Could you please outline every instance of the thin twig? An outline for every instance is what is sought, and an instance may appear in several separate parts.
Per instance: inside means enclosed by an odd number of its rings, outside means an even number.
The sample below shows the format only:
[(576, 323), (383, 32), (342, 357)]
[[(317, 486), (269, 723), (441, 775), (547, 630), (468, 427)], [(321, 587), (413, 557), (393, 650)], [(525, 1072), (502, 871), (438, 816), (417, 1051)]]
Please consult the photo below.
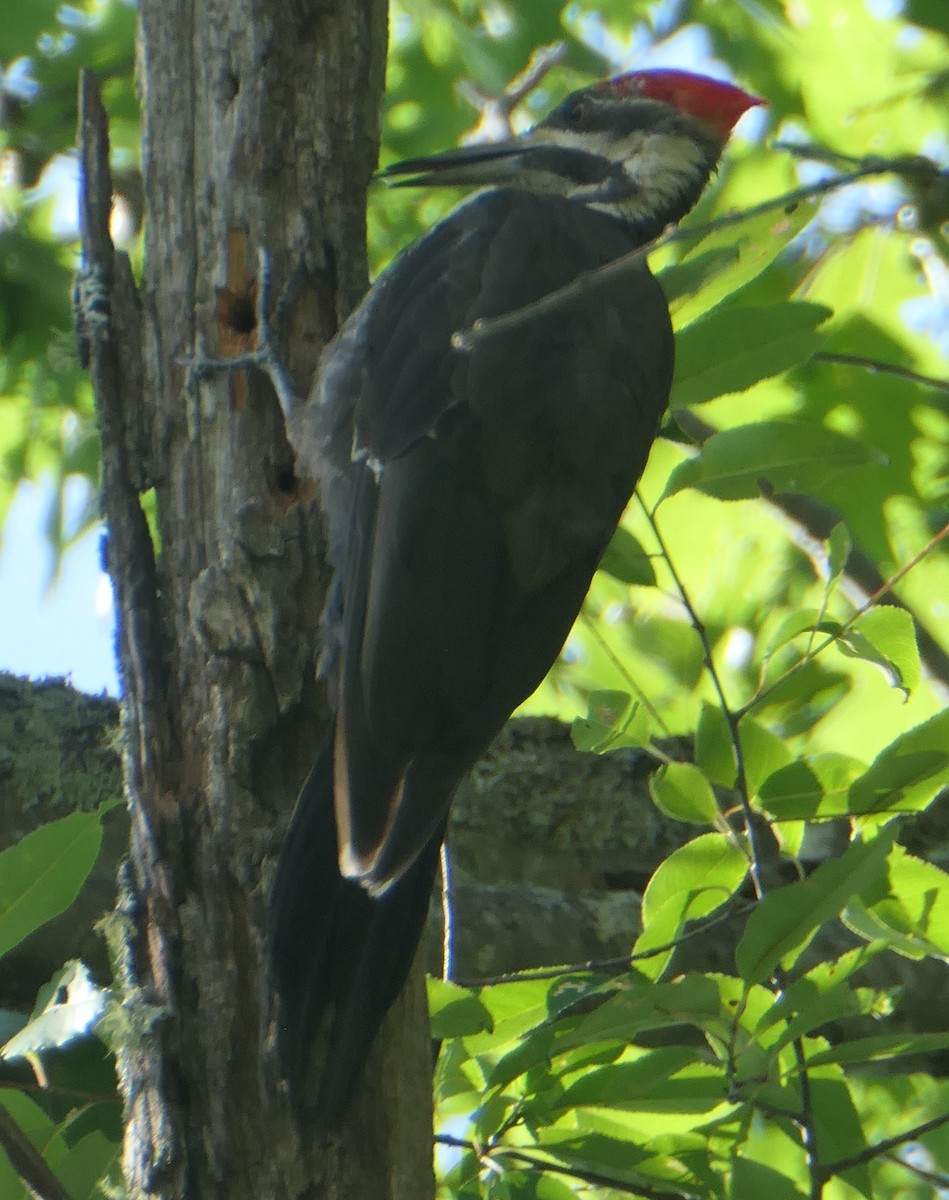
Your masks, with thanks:
[(926, 387), (940, 391), (949, 392), (949, 379), (928, 376), (899, 365), (864, 356), (827, 351), (816, 351), (812, 357), (812, 361), (820, 361), (863, 369), (871, 373), (887, 374)]
[(566, 43), (559, 40), (536, 48), (524, 69), (510, 81), (501, 97), (495, 103), (508, 115), (537, 87), (554, 66), (563, 60), (566, 54)]
[(931, 178), (938, 176), (940, 170), (935, 163), (923, 157), (904, 157), (891, 159), (868, 158), (852, 171), (824, 180), (796, 188), (746, 209), (730, 212), (703, 224), (676, 228), (659, 236), (641, 247), (597, 269), (580, 274), (570, 283), (545, 295), (536, 301), (495, 317), (481, 318), (472, 325), (453, 334), (452, 344), (456, 350), (469, 351), (480, 341), (515, 330), (532, 320), (559, 310), (589, 292), (613, 282), (637, 267), (648, 254), (672, 244), (691, 239), (697, 239), (752, 219), (767, 212), (792, 209), (800, 203), (829, 193), (871, 176), (892, 173)]
[(711, 643), (706, 629), (673, 562), (667, 546), (659, 530), (655, 515), (645, 503), (638, 489), (636, 498), (653, 532), (682, 601), (702, 645), (704, 662), (716, 692), (728, 727), (736, 762), (736, 789), (742, 811), (749, 850), (749, 864), (752, 881), (759, 900), (765, 893), (762, 865), (763, 861), (752, 811), (743, 751), (738, 725), (739, 719), (729, 705), (721, 679), (714, 663)]
[(532, 54), (525, 68), (510, 80), (500, 96), (488, 96), (467, 81), (463, 82), (460, 89), (465, 98), (480, 112), (479, 121), (473, 131), (465, 136), (465, 142), (474, 143), (496, 139), (500, 126), (512, 135), (511, 117), (514, 111), (540, 83), (553, 67), (563, 59), (566, 53), (566, 44), (560, 40), (537, 48)]
[(748, 1102), (755, 1111), (773, 1120), (786, 1120), (795, 1125), (800, 1125), (802, 1120), (802, 1112), (789, 1110), (756, 1098)]
[[(810, 1200), (821, 1200), (824, 1184), (827, 1178), (826, 1170), (820, 1163), (817, 1141), (812, 1091), (802, 1039), (798, 1036), (792, 1043), (799, 1075), (801, 1099), (801, 1114), (798, 1122), (807, 1162), (810, 1181)], [(783, 990), (786, 985), (783, 977), (779, 980)]]
[(650, 1200), (693, 1200), (697, 1193), (681, 1190), (671, 1191), (655, 1189), (643, 1184), (635, 1184), (597, 1172), (578, 1168), (573, 1168), (535, 1156), (520, 1148), (493, 1144), (486, 1150), (469, 1141), (444, 1134), (437, 1134), (434, 1139), (437, 1144), (468, 1150), (478, 1156), (479, 1160), (488, 1161), (494, 1166), (497, 1159), (504, 1158), (515, 1159), (530, 1167), (605, 1188)]
[(874, 173), (892, 172), (910, 177), (916, 176), (931, 181), (941, 173), (939, 166), (932, 159), (919, 155), (904, 155), (891, 158), (880, 156), (854, 156), (813, 143), (802, 143), (776, 140), (771, 147), (775, 150), (785, 152), (797, 158), (820, 162), (835, 166), (878, 168)]
[[(764, 878), (764, 859), (751, 802), (739, 725), (740, 717), (731, 707), (726, 696), (723, 683), (715, 665), (708, 631), (699, 615), (677, 570), (659, 529), (655, 514), (646, 505), (638, 489), (637, 500), (651, 527), (684, 606), (703, 647), (704, 663), (719, 699), (721, 710), (726, 720), (736, 761), (736, 788), (748, 843), (750, 873), (758, 901), (764, 898), (767, 888)], [(812, 1188), (811, 1200), (820, 1200), (822, 1185), (814, 1168), (817, 1160), (813, 1112), (803, 1046), (799, 1039), (794, 1044), (801, 1078), (802, 1111), (801, 1130), (811, 1170)], [(737, 1059), (736, 1051), (738, 1030), (749, 995), (747, 989), (739, 1006), (733, 1015), (727, 1053), (726, 1068), (729, 1090), (735, 1087)]]
[(742, 903), (724, 907), (722, 911), (666, 943), (645, 951), (608, 959), (591, 960), (581, 963), (557, 965), (553, 967), (530, 969), (471, 980), (462, 981), (459, 986), (477, 988), (521, 982), (555, 979), (565, 975), (587, 972), (592, 973), (613, 973), (627, 969), (633, 963), (650, 959), (676, 949), (687, 941), (703, 935), (716, 926), (751, 910), (752, 904)]
[(4, 1106), (0, 1104), (0, 1143), (15, 1173), (37, 1200), (72, 1200), (71, 1196)]
[[(667, 738), (672, 738), (672, 732), (666, 724), (661, 714), (641, 687), (631, 674), (627, 666), (615, 652), (603, 636), (597, 623), (592, 620), (585, 608), (581, 610), (581, 619), (591, 636), (597, 641), (615, 669), (620, 673), (627, 685), (646, 709)], [(667, 764), (673, 761), (660, 750), (650, 745), (647, 749), (649, 753), (654, 755), (658, 760)]]
[(891, 1152), (880, 1155), (887, 1161), (909, 1172), (923, 1181), (939, 1189), (949, 1188), (949, 1175), (930, 1171)]
[[(813, 547), (801, 544), (803, 537), (815, 543), (823, 542), (842, 516), (830, 506), (810, 495), (779, 493), (765, 498), (767, 503), (789, 519), (800, 533), (793, 538), (809, 557), (813, 557)], [(933, 636), (915, 610), (902, 598), (893, 593), (887, 602), (907, 611), (913, 622), (923, 669), (945, 688), (949, 689), (949, 654)], [(861, 595), (850, 598), (855, 608), (882, 587), (885, 581), (872, 559), (857, 546), (853, 544), (844, 569), (846, 578)], [(691, 440), (700, 446), (719, 431), (691, 410), (683, 408), (675, 412), (676, 423)], [(867, 360), (867, 369), (872, 369), (871, 360)]]
[(900, 1134), (883, 1140), (851, 1156), (825, 1164), (824, 1169), (828, 1175), (838, 1175), (857, 1166), (863, 1165), (907, 1143), (915, 1140), (949, 1123), (949, 1112), (946, 1112)]
[(56, 1083), (50, 1083), (47, 1087), (35, 1082), (23, 1080), (15, 1083), (6, 1081), (0, 1082), (0, 1095), (5, 1091), (33, 1094), (48, 1099), (52, 1097), (81, 1100), (89, 1105), (110, 1104), (117, 1108), (121, 1106), (121, 1100), (117, 1092), (91, 1092), (85, 1089), (65, 1087)]
[(871, 609), (909, 573), (915, 566), (929, 555), (935, 547), (949, 535), (949, 521), (929, 540), (925, 546), (877, 589), (860, 608), (855, 611), (842, 625), (838, 633), (830, 635), (806, 656), (790, 667), (775, 680), (759, 692), (735, 714), (739, 720), (753, 709), (806, 665), (829, 647), (836, 644), (858, 619)]
[[(97, 301), (93, 313), (80, 314), (79, 323), (88, 339), (87, 350), (101, 445), (101, 495), (108, 528), (108, 567), (116, 593), (117, 642), (129, 746), (140, 744), (141, 749), (126, 756), (127, 784), (140, 816), (152, 797), (144, 781), (149, 765), (181, 761), (167, 697), (173, 693), (167, 629), (161, 615), (160, 586), (153, 538), (139, 498), (147, 473), (130, 431), (142, 417), (134, 415), (136, 394), (130, 382), (141, 377), (140, 322), (127, 256), (115, 252), (109, 228), (113, 193), (107, 116), (95, 72), (83, 69), (79, 81), (79, 143), (80, 165), (79, 217), (83, 272)], [(155, 765), (154, 796), (164, 788), (162, 772)]]

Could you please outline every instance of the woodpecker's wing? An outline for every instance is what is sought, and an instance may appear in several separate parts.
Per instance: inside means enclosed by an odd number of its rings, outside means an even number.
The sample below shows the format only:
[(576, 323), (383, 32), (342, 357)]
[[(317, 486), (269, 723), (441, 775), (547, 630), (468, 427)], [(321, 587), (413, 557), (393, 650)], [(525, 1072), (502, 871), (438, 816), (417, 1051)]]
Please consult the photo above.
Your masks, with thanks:
[(315, 412), (329, 461), (322, 485), (338, 587), (325, 626), (337, 691), (335, 790), (342, 870), (380, 892), (398, 877), (440, 826), (455, 786), (517, 704), (535, 688), (558, 653), (586, 593), (590, 579), (642, 469), (668, 396), (674, 356), (665, 298), (644, 265), (506, 333), (476, 339), (470, 350), (453, 346), (452, 337), (478, 320), (525, 306), (636, 247), (620, 222), (556, 198), (499, 190), (476, 197), (406, 253), (375, 286), (323, 362)]

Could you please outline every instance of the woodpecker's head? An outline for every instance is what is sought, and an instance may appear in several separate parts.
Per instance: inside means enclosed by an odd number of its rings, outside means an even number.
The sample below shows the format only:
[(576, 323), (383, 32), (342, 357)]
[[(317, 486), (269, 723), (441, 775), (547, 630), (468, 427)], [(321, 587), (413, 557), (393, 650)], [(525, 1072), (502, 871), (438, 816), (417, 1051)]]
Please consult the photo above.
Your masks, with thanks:
[(648, 238), (684, 215), (693, 206), (715, 168), (732, 129), (745, 110), (764, 102), (731, 84), (679, 70), (659, 69), (627, 73), (570, 94), (546, 119), (521, 136), (494, 143), (482, 143), (392, 165), (383, 172), (384, 177), (405, 176), (395, 186), (502, 186), (541, 194), (556, 195), (590, 206), (633, 224)]

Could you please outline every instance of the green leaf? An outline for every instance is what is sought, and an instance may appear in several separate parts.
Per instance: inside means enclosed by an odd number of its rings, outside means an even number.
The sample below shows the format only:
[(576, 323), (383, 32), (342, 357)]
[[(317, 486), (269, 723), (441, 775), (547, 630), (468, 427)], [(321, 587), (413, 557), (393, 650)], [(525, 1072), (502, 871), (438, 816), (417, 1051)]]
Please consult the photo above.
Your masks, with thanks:
[(681, 909), (684, 918), (693, 919), (708, 915), (727, 901), (742, 883), (749, 867), (745, 852), (730, 838), (721, 833), (707, 833), (698, 836), (669, 855), (654, 872), (643, 895), (642, 914), (644, 925), (648, 925), (671, 904)]
[(926, 807), (949, 782), (949, 709), (945, 709), (920, 725), (899, 736), (879, 754), (865, 774), (850, 786), (849, 809), (854, 814), (916, 811)]
[(744, 933), (736, 949), (736, 963), (740, 976), (750, 983), (764, 982), (770, 978), (779, 963), (792, 964), (820, 926), (838, 915), (853, 897), (880, 880), (885, 870), (885, 859), (896, 831), (883, 831), (872, 841), (854, 841), (840, 858), (823, 863), (807, 878), (768, 893), (750, 916)]
[(792, 755), (784, 740), (758, 721), (746, 715), (739, 724), (739, 739), (743, 755), (746, 781), (750, 795), (757, 794), (763, 782), (776, 771), (790, 763)]
[(843, 632), (837, 643), (838, 649), (846, 655), (863, 659), (879, 666), (887, 673), (893, 684), (908, 694), (919, 684), (921, 670), (914, 621), (905, 609), (886, 605), (875, 607), (861, 614), (853, 624)]
[(703, 701), (695, 736), (695, 750), (696, 764), (711, 783), (730, 788), (735, 783), (737, 768), (731, 732), (725, 715), (720, 706)]
[(731, 253), (722, 256), (718, 269), (707, 273), (708, 282), (699, 289), (676, 297), (670, 306), (676, 328), (680, 333), (694, 321), (762, 274), (786, 248), (789, 239), (807, 223), (811, 216), (808, 205), (799, 205), (793, 213), (761, 213), (744, 221), (736, 228), (724, 228), (710, 232), (687, 253), (677, 270), (687, 267), (697, 259), (709, 262), (711, 256), (725, 249)]
[[(640, 1121), (650, 1113), (664, 1113), (676, 1129), (686, 1129), (700, 1123), (691, 1118), (698, 1116), (709, 1119), (709, 1113), (726, 1111), (724, 1070), (698, 1061), (696, 1050), (687, 1047), (671, 1046), (653, 1050), (629, 1050), (636, 1060), (601, 1067), (585, 1072), (577, 1081), (569, 1086), (557, 1102), (557, 1108), (593, 1107), (629, 1111)], [(644, 1120), (642, 1128), (648, 1127)]]
[(681, 262), (664, 267), (657, 276), (667, 300), (671, 305), (681, 299), (686, 299), (697, 292), (711, 281), (725, 269), (736, 264), (740, 258), (737, 246), (732, 244), (692, 255)]
[(773, 421), (740, 426), (712, 435), (695, 456), (679, 464), (671, 473), (660, 499), (665, 499), (691, 487), (722, 500), (751, 499), (780, 492), (797, 492), (813, 490), (844, 471), (878, 461), (880, 456), (862, 443), (824, 427), (787, 422)]
[[(875, 995), (861, 996), (860, 991), (870, 991), (849, 986), (852, 976), (863, 969), (887, 948), (887, 943), (881, 938), (847, 952), (836, 959), (820, 963), (784, 988), (777, 1002), (769, 1006), (754, 1030), (755, 1038), (769, 1045), (773, 1051), (811, 1032), (829, 1021), (861, 1014), (871, 1010), (876, 1002)], [(782, 1028), (773, 1042), (769, 1034), (777, 1024)]]
[[(503, 1054), (488, 1073), (491, 1086), (503, 1086), (538, 1065), (548, 1065), (565, 1053), (580, 1047), (613, 1044), (617, 1055), (642, 1032), (719, 1018), (721, 1010), (719, 991), (714, 981), (699, 975), (684, 976), (671, 983), (635, 982), (638, 973), (617, 982), (612, 981), (587, 999), (601, 1002), (582, 1006), (583, 1011), (570, 1007), (534, 1027), (510, 1052)], [(472, 1053), (480, 1053), (495, 1039), (484, 1035), (465, 1042)]]
[(828, 752), (792, 762), (776, 771), (765, 779), (758, 792), (762, 806), (777, 819), (786, 820), (829, 818), (845, 815), (850, 812), (850, 787), (866, 770), (865, 764), (847, 755)]
[(0, 854), (0, 958), (40, 927), (60, 914), (73, 902), (93, 867), (101, 845), (102, 829), (98, 813), (76, 813), (40, 827)]
[(888, 1034), (849, 1040), (833, 1047), (808, 1055), (808, 1065), (815, 1066), (831, 1063), (845, 1066), (852, 1064), (887, 1061), (900, 1057), (922, 1054), (931, 1054), (949, 1048), (949, 1033), (907, 1034)]
[(604, 1133), (620, 1141), (631, 1141), (641, 1146), (657, 1139), (690, 1131), (727, 1117), (737, 1109), (737, 1103), (726, 1100), (724, 1071), (718, 1067), (692, 1062), (668, 1076), (683, 1052), (680, 1047), (646, 1053), (643, 1061), (602, 1068), (581, 1080), (557, 1101), (557, 1110), (563, 1111), (572, 1128)]
[(917, 959), (927, 956), (949, 959), (949, 875), (936, 865), (916, 857), (898, 845), (893, 847), (887, 861), (887, 881), (882, 897), (867, 894), (854, 900), (844, 914), (845, 923), (863, 937), (885, 937), (891, 949), (908, 957)]
[(488, 1031), (467, 1036), (464, 1043), (470, 1055), (477, 1057), (490, 1084), (502, 1086), (538, 1062), (548, 1062), (556, 1023), (572, 1019), (561, 1016), (565, 1011), (569, 1013), (574, 1006), (596, 1008), (609, 1002), (610, 992), (601, 990), (597, 981), (591, 982), (590, 977), (573, 975), (551, 980), (518, 980), (480, 989), (480, 999), (492, 1017), (493, 1027)]
[(810, 358), (822, 343), (815, 329), (831, 315), (831, 310), (821, 305), (798, 302), (784, 302), (765, 308), (735, 305), (721, 306), (679, 332), (676, 341), (676, 362), (671, 408), (700, 404), (726, 394), (744, 391), (761, 380), (775, 375)]
[(748, 871), (748, 860), (742, 849), (731, 839), (720, 833), (707, 833), (699, 836), (674, 852), (656, 869), (644, 893), (641, 913), (644, 929), (632, 949), (637, 956), (652, 955), (636, 963), (640, 972), (654, 979), (659, 977), (671, 958), (673, 950), (665, 947), (679, 936), (686, 922), (704, 918), (726, 903), (740, 887)]
[(770, 638), (768, 644), (767, 655), (771, 656), (784, 645), (806, 632), (813, 632), (818, 629), (821, 618), (819, 610), (815, 608), (806, 608), (793, 611), (783, 619)]
[[(866, 1149), (866, 1142), (856, 1108), (842, 1072), (832, 1063), (808, 1071), (817, 1145), (828, 1160), (847, 1158)], [(873, 1200), (866, 1163), (846, 1171), (846, 1180), (869, 1200)]]
[(675, 820), (699, 824), (712, 824), (720, 814), (710, 783), (699, 768), (690, 763), (682, 762), (664, 765), (649, 779), (649, 790), (655, 805), (665, 814)]
[(626, 692), (610, 689), (592, 691), (588, 698), (588, 710), (586, 718), (579, 718), (572, 723), (571, 736), (574, 746), (581, 751), (599, 753), (625, 746), (641, 747), (649, 745), (651, 733), (649, 716), (643, 705)]
[(733, 1158), (729, 1193), (729, 1200), (796, 1200), (805, 1200), (808, 1194), (806, 1190), (807, 1169), (803, 1147), (789, 1136), (778, 1124), (773, 1122), (754, 1121), (749, 1124), (748, 1135)]
[(656, 585), (656, 578), (651, 559), (642, 545), (624, 526), (619, 526), (614, 533), (605, 553), (598, 567), (614, 578), (629, 585), (652, 586)]
[(119, 1146), (99, 1132), (94, 1130), (70, 1145), (60, 1159), (54, 1161), (57, 1175), (68, 1184), (70, 1195), (85, 1200), (101, 1200), (103, 1193), (98, 1184), (108, 1171), (119, 1155)]
[(447, 981), (429, 976), (427, 980), (429, 1007), (433, 1038), (438, 1039), (464, 1037), (472, 1034), (493, 1030), (493, 1020), (490, 1013), (475, 992)]
[(843, 574), (850, 556), (852, 548), (852, 543), (847, 527), (843, 522), (839, 522), (832, 530), (824, 544), (828, 565), (828, 583), (827, 590), (828, 596)]

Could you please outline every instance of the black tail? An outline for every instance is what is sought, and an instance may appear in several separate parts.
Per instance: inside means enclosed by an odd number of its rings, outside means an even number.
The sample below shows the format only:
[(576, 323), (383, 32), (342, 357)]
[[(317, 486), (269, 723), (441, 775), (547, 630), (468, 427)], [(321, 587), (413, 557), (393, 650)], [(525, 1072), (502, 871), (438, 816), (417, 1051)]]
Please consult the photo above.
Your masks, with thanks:
[(439, 831), (403, 876), (381, 897), (373, 900), (358, 884), (340, 876), (333, 802), (333, 737), (331, 731), (302, 790), (281, 851), (272, 896), (270, 926), (270, 979), (278, 1000), (278, 1052), (281, 1070), (296, 1102), (301, 1102), (312, 1038), (325, 1012), (332, 1007), (333, 1012), (316, 1102), (315, 1120), (326, 1126), (340, 1121), (350, 1100), (373, 1039), (384, 1016), (404, 985), (426, 918), (443, 829)]

